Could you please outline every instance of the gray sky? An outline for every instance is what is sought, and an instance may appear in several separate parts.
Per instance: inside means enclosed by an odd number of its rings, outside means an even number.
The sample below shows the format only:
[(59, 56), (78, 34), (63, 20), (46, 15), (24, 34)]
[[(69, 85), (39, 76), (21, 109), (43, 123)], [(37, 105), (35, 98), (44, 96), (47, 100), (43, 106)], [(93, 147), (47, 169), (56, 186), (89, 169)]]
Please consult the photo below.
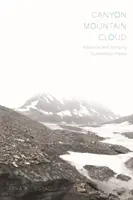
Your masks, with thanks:
[[(48, 91), (58, 96), (60, 95), (67, 96), (78, 96), (85, 97), (96, 100), (104, 104), (116, 112), (124, 115), (133, 113), (133, 108), (132, 104), (133, 100), (132, 90), (133, 82), (132, 64), (133, 48), (132, 43), (133, 27), (132, 22), (133, 14), (129, 0), (110, 0), (93, 1), (85, 0), (48, 0), (5, 0), (0, 2), (0, 104), (10, 107), (17, 107), (21, 105), (33, 94), (40, 91)], [(113, 43), (116, 45), (126, 45), (128, 49), (128, 56), (90, 56), (89, 52), (83, 49), (83, 45), (92, 45), (103, 44), (108, 45), (108, 41), (100, 43), (97, 39), (97, 34), (102, 33), (97, 30), (88, 32), (84, 30), (84, 22), (93, 22), (95, 19), (91, 17), (92, 12), (114, 12), (116, 11), (122, 11), (127, 13), (126, 24), (127, 22), (127, 29), (126, 33), (128, 37), (125, 43), (121, 41)], [(101, 22), (101, 19), (96, 19), (98, 23)], [(105, 19), (104, 22), (110, 22)], [(118, 19), (117, 22), (123, 21)]]

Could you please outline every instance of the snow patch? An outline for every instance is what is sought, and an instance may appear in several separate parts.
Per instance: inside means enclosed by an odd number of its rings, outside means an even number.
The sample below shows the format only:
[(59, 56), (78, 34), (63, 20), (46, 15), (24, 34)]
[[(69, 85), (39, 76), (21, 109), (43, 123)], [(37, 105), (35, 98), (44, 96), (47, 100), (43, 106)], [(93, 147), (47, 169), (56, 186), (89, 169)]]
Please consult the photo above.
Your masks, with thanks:
[(91, 116), (90, 112), (88, 111), (86, 107), (80, 104), (80, 109), (79, 110), (75, 109), (73, 109), (73, 114), (77, 115), (81, 117), (85, 115), (87, 115)]
[(54, 98), (49, 94), (47, 94), (47, 97), (52, 101), (54, 101)]
[(64, 106), (64, 104), (63, 100), (59, 100), (61, 104), (63, 104)]
[(38, 101), (39, 100), (35, 101), (34, 101), (31, 103), (32, 104), (27, 107), (33, 107), (33, 108), (37, 105)]
[(50, 112), (47, 112), (41, 109), (37, 109), (38, 111), (46, 115), (52, 115), (54, 113)]
[(81, 117), (84, 116), (82, 115), (84, 114), (79, 111), (75, 109), (73, 109), (73, 114), (77, 115)]
[(71, 112), (68, 110), (60, 112), (56, 113), (62, 117), (65, 116), (72, 116)]
[(94, 113), (99, 114), (95, 109), (89, 109)]
[(47, 102), (48, 104), (49, 102), (49, 101), (47, 97), (43, 96), (43, 97)]
[(85, 115), (90, 115), (90, 113), (85, 106), (84, 106), (80, 104), (80, 108), (79, 112)]
[[(112, 120), (115, 119), (111, 116), (108, 117)], [(115, 118), (116, 118), (116, 117), (115, 116)]]
[(122, 122), (124, 123), (116, 124), (107, 124), (100, 127), (84, 127), (83, 129), (86, 131), (91, 131), (95, 133), (97, 135), (101, 137), (104, 137), (105, 139), (104, 141), (100, 141), (102, 142), (112, 144), (121, 145), (131, 150), (132, 152), (133, 150), (133, 139), (130, 139), (126, 137), (123, 135), (121, 134), (124, 132), (133, 132), (133, 124), (129, 124), (128, 122)]
[(104, 117), (103, 115), (104, 119), (109, 120), (107, 116), (104, 115)]
[(27, 107), (25, 108), (19, 108), (15, 109), (16, 111), (25, 112), (31, 110)]
[(131, 152), (126, 154), (112, 155), (105, 155), (97, 154), (85, 153), (81, 153), (69, 151), (68, 154), (59, 156), (62, 158), (62, 159), (68, 162), (72, 165), (76, 167), (77, 169), (81, 169), (86, 165), (103, 166), (109, 167), (111, 169), (116, 173), (118, 174), (123, 173), (121, 174), (131, 175), (131, 174), (130, 170), (127, 169), (124, 163), (125, 162), (130, 158), (133, 157), (133, 153)]
[(59, 141), (59, 144), (65, 144), (63, 142)]
[(29, 111), (30, 109), (31, 108), (36, 109), (36, 106), (38, 102), (38, 100), (36, 101), (34, 101), (29, 105), (24, 108), (21, 108), (15, 109), (21, 112)]

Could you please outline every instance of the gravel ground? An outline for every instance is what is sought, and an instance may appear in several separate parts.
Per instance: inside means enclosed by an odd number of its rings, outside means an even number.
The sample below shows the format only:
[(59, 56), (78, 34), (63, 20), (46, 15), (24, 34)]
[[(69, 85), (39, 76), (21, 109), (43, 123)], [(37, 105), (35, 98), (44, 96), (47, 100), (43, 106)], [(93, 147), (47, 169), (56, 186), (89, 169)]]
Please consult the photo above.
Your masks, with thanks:
[(130, 139), (133, 139), (133, 132), (122, 132), (124, 133), (120, 133)]

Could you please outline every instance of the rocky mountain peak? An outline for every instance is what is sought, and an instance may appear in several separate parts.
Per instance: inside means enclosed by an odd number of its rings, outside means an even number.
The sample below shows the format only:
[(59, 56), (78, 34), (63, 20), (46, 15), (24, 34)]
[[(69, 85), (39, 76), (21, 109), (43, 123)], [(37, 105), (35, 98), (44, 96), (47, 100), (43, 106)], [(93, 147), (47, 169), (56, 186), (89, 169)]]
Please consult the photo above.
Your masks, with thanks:
[(34, 96), (27, 100), (23, 106), (17, 109), (16, 110), (40, 122), (56, 122), (61, 123), (61, 122), (81, 124), (89, 124), (87, 123), (93, 124), (100, 123), (112, 120), (117, 118), (117, 115), (116, 115), (110, 110), (104, 106), (96, 102), (78, 99), (76, 98), (58, 98), (48, 93), (42, 93)]

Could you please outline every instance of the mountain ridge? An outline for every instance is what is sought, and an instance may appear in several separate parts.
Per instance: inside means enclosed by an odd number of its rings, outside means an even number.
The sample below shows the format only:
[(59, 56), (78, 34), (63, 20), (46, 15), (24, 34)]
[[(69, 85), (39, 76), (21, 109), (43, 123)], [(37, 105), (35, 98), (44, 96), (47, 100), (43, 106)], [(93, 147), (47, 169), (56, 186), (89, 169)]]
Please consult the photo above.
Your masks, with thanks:
[(15, 110), (32, 118), (40, 122), (52, 122), (59, 123), (64, 122), (72, 124), (72, 123), (81, 124), (85, 124), (89, 123), (91, 124), (100, 123), (112, 120), (117, 118), (118, 116), (116, 115), (110, 110), (104, 106), (99, 103), (93, 101), (81, 100), (78, 98), (71, 98), (67, 99), (63, 98), (57, 98), (52, 95), (48, 93), (42, 93), (33, 96), (24, 103), (24, 105), (16, 109)]

